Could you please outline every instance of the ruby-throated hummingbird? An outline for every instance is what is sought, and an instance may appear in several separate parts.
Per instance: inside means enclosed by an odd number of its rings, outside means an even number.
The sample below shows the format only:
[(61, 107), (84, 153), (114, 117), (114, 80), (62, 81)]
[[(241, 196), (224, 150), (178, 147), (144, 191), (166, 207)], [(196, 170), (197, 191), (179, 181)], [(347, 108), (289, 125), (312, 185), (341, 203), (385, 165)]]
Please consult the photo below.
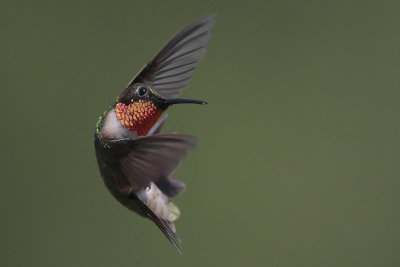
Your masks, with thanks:
[(196, 64), (205, 54), (206, 50), (205, 45), (209, 42), (211, 29), (215, 22), (214, 16), (207, 16), (191, 23), (173, 37), (149, 63), (132, 79), (113, 105), (101, 115), (96, 125), (95, 142), (96, 156), (101, 175), (107, 188), (118, 201), (129, 209), (153, 221), (175, 247), (181, 252), (182, 247), (173, 222), (179, 217), (180, 211), (170, 200), (185, 189), (185, 184), (172, 178), (171, 174), (185, 157), (188, 151), (196, 147), (196, 139), (192, 136), (176, 134), (159, 134), (166, 120), (166, 116), (158, 120), (164, 111), (171, 105), (185, 103), (206, 104), (206, 101), (199, 100), (176, 98), (186, 86), (190, 80)]

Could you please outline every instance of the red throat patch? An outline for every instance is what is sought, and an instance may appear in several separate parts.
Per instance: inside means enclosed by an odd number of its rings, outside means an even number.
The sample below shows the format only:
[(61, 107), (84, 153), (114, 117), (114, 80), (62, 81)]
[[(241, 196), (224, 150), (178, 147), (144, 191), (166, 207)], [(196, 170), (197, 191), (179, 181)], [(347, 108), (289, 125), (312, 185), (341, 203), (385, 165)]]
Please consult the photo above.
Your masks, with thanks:
[(137, 131), (139, 136), (146, 135), (151, 128), (161, 115), (163, 111), (156, 106), (150, 101), (145, 101), (140, 99), (135, 103), (132, 99), (130, 104), (128, 105), (122, 103), (118, 103), (115, 108), (116, 116), (120, 121), (122, 126), (132, 131)]

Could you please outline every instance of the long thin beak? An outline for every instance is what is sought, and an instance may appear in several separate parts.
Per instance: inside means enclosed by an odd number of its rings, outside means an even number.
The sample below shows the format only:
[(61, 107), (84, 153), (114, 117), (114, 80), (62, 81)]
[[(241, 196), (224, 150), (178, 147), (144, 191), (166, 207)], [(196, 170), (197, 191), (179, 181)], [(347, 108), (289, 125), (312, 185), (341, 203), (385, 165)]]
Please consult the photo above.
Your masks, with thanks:
[(172, 99), (166, 99), (165, 102), (167, 105), (180, 104), (190, 103), (195, 104), (200, 104), (204, 105), (205, 104), (209, 104), (205, 101), (201, 100), (189, 99), (178, 98), (174, 98)]

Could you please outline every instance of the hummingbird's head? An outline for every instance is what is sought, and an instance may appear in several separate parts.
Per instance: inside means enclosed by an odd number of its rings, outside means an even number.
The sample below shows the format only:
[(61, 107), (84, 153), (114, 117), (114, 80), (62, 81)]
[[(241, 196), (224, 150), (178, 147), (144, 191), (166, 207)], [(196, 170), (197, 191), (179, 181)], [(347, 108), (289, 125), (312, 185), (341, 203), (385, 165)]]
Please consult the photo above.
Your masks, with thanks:
[(146, 135), (150, 129), (162, 114), (170, 105), (187, 103), (200, 104), (207, 104), (207, 102), (200, 100), (176, 98), (168, 98), (162, 95), (153, 89), (149, 85), (142, 83), (137, 83), (130, 86), (118, 96), (116, 107), (115, 105), (115, 110), (118, 120), (120, 120), (122, 126), (133, 131), (137, 131), (138, 135)]

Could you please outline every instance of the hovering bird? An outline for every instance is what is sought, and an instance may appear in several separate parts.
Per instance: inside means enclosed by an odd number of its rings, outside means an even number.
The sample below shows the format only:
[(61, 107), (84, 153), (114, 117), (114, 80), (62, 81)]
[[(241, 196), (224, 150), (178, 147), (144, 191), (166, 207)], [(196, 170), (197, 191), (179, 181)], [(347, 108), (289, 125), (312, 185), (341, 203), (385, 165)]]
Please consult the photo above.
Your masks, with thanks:
[(214, 16), (206, 16), (191, 23), (174, 36), (148, 64), (130, 81), (126, 88), (119, 96), (114, 104), (100, 116), (96, 125), (95, 140), (95, 148), (97, 160), (101, 175), (106, 186), (111, 193), (120, 203), (136, 213), (153, 221), (181, 254), (182, 246), (173, 222), (180, 216), (179, 208), (170, 200), (185, 189), (184, 183), (171, 177), (171, 173), (175, 170), (190, 150), (196, 147), (196, 139), (192, 136), (177, 134), (159, 134), (166, 120), (166, 115), (159, 119), (165, 110), (172, 105), (186, 103), (207, 104), (201, 100), (177, 98), (190, 80), (196, 64), (203, 58), (206, 52), (206, 45), (210, 39), (210, 30), (215, 22)]

